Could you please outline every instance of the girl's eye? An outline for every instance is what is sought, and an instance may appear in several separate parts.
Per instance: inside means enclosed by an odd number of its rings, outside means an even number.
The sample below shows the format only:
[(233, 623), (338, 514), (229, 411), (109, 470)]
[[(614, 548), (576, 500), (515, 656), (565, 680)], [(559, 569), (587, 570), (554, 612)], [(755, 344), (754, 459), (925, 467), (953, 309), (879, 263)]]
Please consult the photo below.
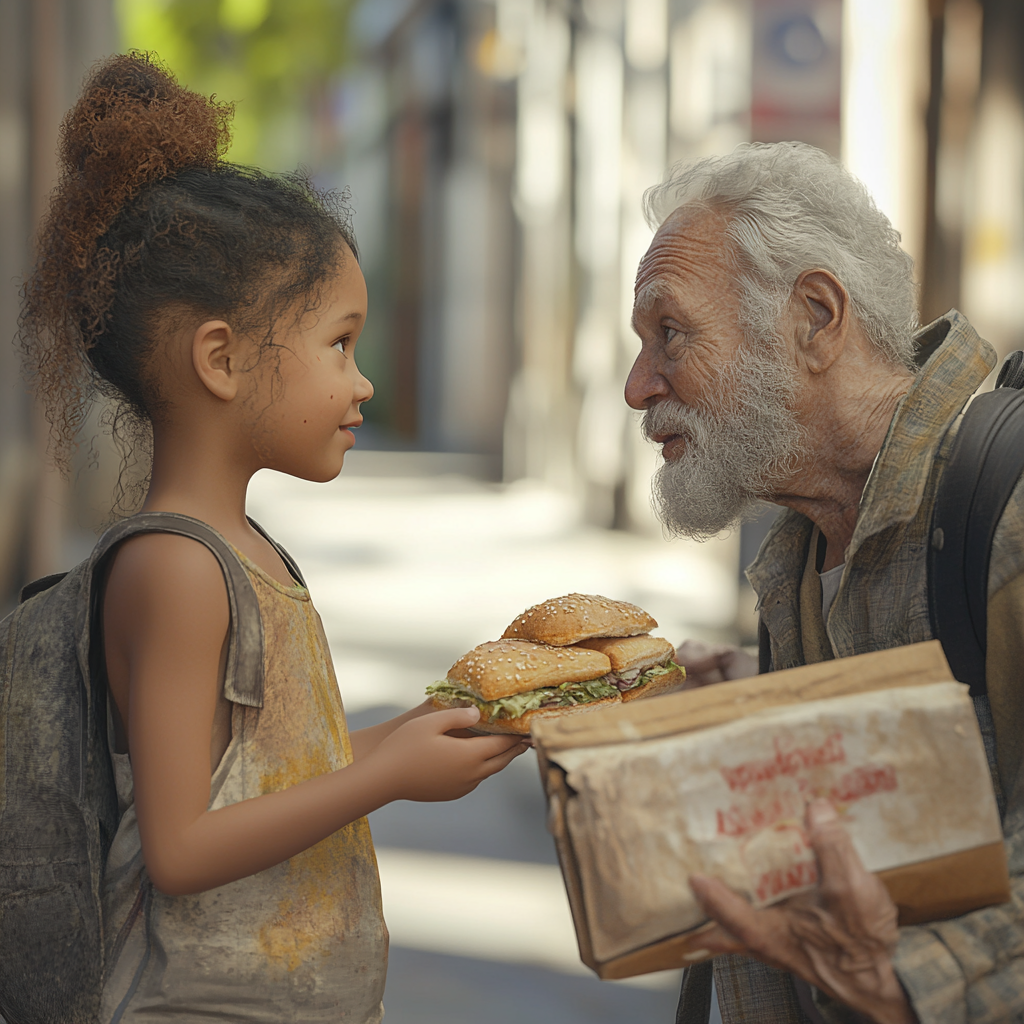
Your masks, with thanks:
[(346, 336), (332, 343), (332, 348), (333, 348), (343, 353), (347, 353), (350, 343), (350, 336)]

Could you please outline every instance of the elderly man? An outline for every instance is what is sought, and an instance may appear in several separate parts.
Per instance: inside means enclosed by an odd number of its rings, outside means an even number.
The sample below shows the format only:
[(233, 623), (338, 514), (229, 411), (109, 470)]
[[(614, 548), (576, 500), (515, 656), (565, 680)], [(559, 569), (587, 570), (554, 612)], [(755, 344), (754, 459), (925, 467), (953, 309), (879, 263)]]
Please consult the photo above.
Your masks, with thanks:
[[(777, 670), (930, 639), (925, 555), (935, 491), (965, 402), (994, 366), (994, 352), (955, 311), (916, 335), (912, 260), (899, 248), (899, 237), (859, 183), (828, 156), (806, 145), (748, 146), (679, 171), (645, 197), (649, 216), (659, 229), (636, 275), (634, 323), (643, 345), (627, 381), (627, 402), (644, 413), (643, 430), (665, 456), (655, 482), (655, 503), (665, 524), (678, 534), (704, 539), (739, 523), (764, 500), (785, 506), (747, 574), (759, 597), (763, 654)], [(935, 1024), (1024, 1020), (1024, 806), (1021, 666), (1024, 662), (1024, 488), (1017, 486), (996, 532), (989, 578), (987, 696), (975, 698), (1014, 878), (1012, 902), (932, 925), (897, 928), (895, 908), (882, 884), (866, 872), (829, 803), (819, 801), (808, 808), (808, 831), (819, 860), (821, 883), (817, 892), (759, 912), (715, 879), (694, 878), (691, 885), (717, 925), (705, 944), (717, 955), (713, 973), (725, 1024), (871, 1020), (884, 1024), (918, 1020)], [(700, 683), (745, 674), (742, 652), (700, 652), (684, 644), (679, 653)], [(707, 1021), (713, 968), (707, 963), (686, 971), (678, 1021)]]

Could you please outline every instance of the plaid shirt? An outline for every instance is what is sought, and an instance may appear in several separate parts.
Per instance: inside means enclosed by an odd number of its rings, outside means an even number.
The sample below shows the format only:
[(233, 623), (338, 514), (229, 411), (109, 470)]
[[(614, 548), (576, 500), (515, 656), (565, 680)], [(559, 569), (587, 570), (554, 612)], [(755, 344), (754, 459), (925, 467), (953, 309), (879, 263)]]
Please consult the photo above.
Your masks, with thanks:
[[(922, 1024), (1024, 1021), (1024, 778), (1024, 686), (1020, 677), (1024, 659), (1024, 485), (1017, 486), (995, 535), (989, 579), (987, 697), (975, 700), (1003, 822), (1013, 884), (1013, 901), (936, 924), (902, 928), (893, 965)], [(920, 332), (921, 348), (945, 338), (925, 364), (899, 406), (864, 491), (841, 582), (824, 628), (836, 657), (843, 657), (932, 639), (927, 592), (926, 556), (935, 490), (965, 403), (996, 363), (994, 352), (955, 310)], [(748, 573), (771, 643), (772, 667), (783, 670), (808, 661), (807, 609), (799, 601), (813, 523), (790, 509), (777, 519)], [(799, 994), (790, 976), (752, 960), (731, 956), (714, 960), (714, 976), (724, 1024), (803, 1024), (812, 1019), (801, 1007), (810, 993)], [(705, 999), (712, 971), (693, 967), (684, 980), (677, 1020), (689, 1024), (706, 1021)], [(861, 1020), (859, 1016), (815, 990), (813, 1003), (829, 1024)]]

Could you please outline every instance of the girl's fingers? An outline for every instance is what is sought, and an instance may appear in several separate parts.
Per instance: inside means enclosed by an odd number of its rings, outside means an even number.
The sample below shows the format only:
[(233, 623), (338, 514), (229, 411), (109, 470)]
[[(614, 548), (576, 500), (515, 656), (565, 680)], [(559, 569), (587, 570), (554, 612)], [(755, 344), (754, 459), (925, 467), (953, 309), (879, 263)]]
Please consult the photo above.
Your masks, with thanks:
[(472, 745), (473, 752), (483, 760), (488, 760), (504, 754), (508, 751), (519, 746), (521, 742), (519, 736), (497, 735), (491, 736), (475, 736), (467, 740), (459, 741)]
[(437, 728), (437, 732), (446, 732), (457, 729), (462, 729), (470, 727), (478, 722), (481, 716), (480, 710), (474, 706), (472, 707), (448, 709), (434, 712), (427, 716), (422, 716), (433, 723)]
[(503, 753), (489, 759), (482, 764), (481, 769), (485, 778), (497, 773), (502, 770), (513, 760), (525, 752), (526, 746), (518, 745)]

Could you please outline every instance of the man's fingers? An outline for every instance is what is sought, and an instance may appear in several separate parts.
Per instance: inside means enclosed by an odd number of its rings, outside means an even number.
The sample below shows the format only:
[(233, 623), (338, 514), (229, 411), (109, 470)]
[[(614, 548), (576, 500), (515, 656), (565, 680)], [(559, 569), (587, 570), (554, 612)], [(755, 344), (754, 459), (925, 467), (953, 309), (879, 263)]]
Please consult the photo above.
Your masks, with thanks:
[(693, 891), (706, 913), (728, 932), (748, 948), (756, 948), (759, 940), (765, 938), (758, 921), (758, 913), (745, 898), (736, 893), (719, 880), (708, 876), (694, 875), (689, 880)]
[(743, 953), (748, 950), (739, 940), (719, 924), (715, 924), (712, 928), (700, 933), (699, 938), (700, 951), (694, 950), (694, 960), (698, 952), (704, 952), (716, 955), (735, 953)]
[(821, 892), (827, 903), (831, 899), (846, 900), (850, 897), (857, 881), (868, 875), (855, 849), (848, 833), (831, 803), (823, 798), (810, 802), (807, 809), (808, 839), (818, 859)]
[(725, 645), (712, 645), (700, 641), (686, 640), (676, 650), (676, 656), (675, 660), (689, 671), (699, 674), (720, 668), (722, 656), (729, 653), (734, 649)]
[(758, 674), (758, 659), (741, 649), (736, 649), (722, 656), (720, 660), (721, 671), (725, 679), (729, 681), (744, 678), (748, 678)]
[(849, 935), (890, 945), (897, 940), (897, 911), (886, 889), (879, 879), (865, 869), (848, 833), (831, 804), (826, 800), (815, 800), (808, 807), (808, 839), (817, 856), (820, 875), (819, 891), (823, 907), (835, 917)]

